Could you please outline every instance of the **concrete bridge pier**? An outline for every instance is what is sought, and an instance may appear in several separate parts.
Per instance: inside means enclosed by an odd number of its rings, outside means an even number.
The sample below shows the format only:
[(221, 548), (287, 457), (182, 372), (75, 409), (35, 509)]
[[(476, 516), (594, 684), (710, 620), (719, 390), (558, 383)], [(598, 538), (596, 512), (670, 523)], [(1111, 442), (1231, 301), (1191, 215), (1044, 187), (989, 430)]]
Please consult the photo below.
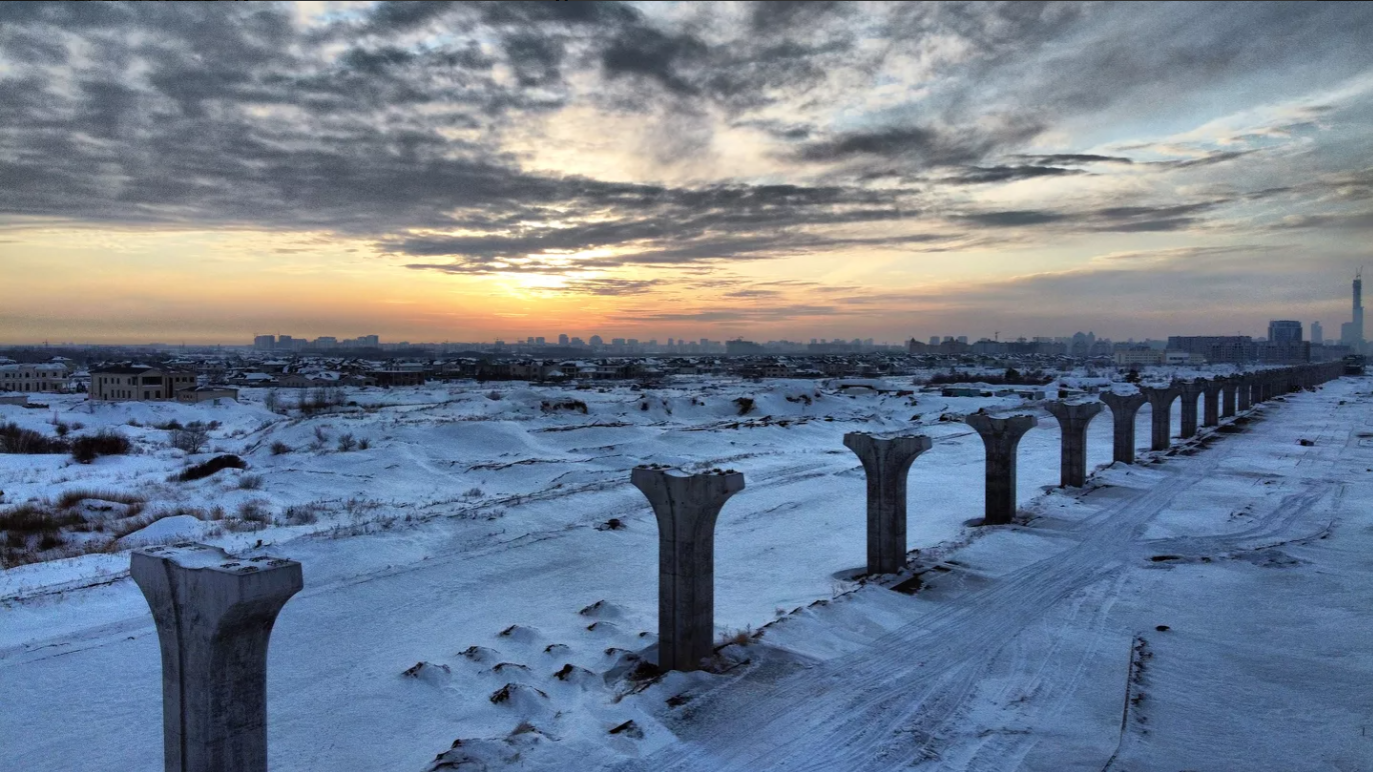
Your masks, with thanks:
[(1088, 426), (1092, 419), (1105, 408), (1101, 402), (1087, 402), (1071, 404), (1061, 401), (1047, 403), (1045, 407), (1058, 421), (1061, 431), (1061, 487), (1081, 487), (1085, 484), (1086, 472), (1086, 434)]
[(720, 511), (730, 497), (745, 487), (743, 473), (718, 471), (689, 475), (662, 467), (639, 466), (631, 472), (631, 482), (650, 500), (659, 528), (659, 666), (665, 670), (693, 671), (701, 668), (701, 660), (712, 655), (714, 644), (714, 528)]
[(923, 435), (906, 435), (882, 437), (864, 433), (849, 433), (844, 436), (843, 443), (858, 456), (864, 468), (867, 486), (867, 573), (872, 574), (894, 573), (905, 566), (907, 548), (907, 479), (909, 469), (915, 458), (932, 447), (930, 438)]
[(1171, 404), (1181, 391), (1175, 383), (1165, 387), (1142, 387), (1141, 391), (1148, 401), (1151, 407), (1151, 450), (1156, 451), (1166, 450), (1170, 447), (1171, 421)]
[(217, 547), (191, 543), (136, 549), (131, 556), (130, 574), (148, 601), (157, 629), (162, 661), (163, 691), (164, 763), (165, 772), (267, 772), (266, 695), (268, 642), (276, 617), (288, 599), (304, 586), (300, 562), (277, 558), (236, 559)]
[(1238, 411), (1246, 411), (1252, 409), (1255, 390), (1255, 377), (1251, 374), (1246, 374), (1239, 379), (1237, 388), (1238, 402)]
[(1237, 378), (1232, 376), (1222, 381), (1222, 404), (1221, 417), (1233, 417), (1236, 413), (1236, 409), (1237, 393), (1239, 385)]
[(981, 413), (969, 415), (965, 419), (966, 423), (979, 433), (983, 440), (986, 452), (985, 479), (985, 512), (984, 523), (988, 525), (1010, 524), (1016, 510), (1016, 450), (1021, 437), (1039, 422), (1032, 415), (1019, 415), (1003, 418), (995, 418)]
[(1204, 393), (1203, 381), (1199, 380), (1179, 382), (1176, 386), (1181, 401), (1180, 422), (1180, 437), (1185, 440), (1196, 435), (1198, 420), (1198, 397)]
[(1148, 400), (1142, 393), (1120, 394), (1112, 392), (1105, 392), (1100, 396), (1101, 401), (1111, 409), (1113, 424), (1113, 461), (1133, 465), (1135, 458), (1135, 444), (1136, 438), (1135, 428), (1137, 412)]
[(1202, 381), (1203, 395), (1203, 427), (1214, 427), (1219, 425), (1220, 412), (1219, 405), (1224, 383), (1222, 379), (1217, 378)]

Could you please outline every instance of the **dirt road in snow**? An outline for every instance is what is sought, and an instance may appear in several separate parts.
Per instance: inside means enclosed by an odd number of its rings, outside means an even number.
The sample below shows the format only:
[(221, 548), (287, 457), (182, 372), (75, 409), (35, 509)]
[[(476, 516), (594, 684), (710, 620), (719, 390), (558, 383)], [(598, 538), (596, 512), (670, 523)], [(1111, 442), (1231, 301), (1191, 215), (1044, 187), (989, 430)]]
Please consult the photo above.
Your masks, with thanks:
[[(1362, 741), (1336, 717), (1371, 714), (1373, 697), (1335, 689), (1321, 719), (1355, 745), (1307, 754), (1294, 737), (1285, 764), (1270, 758), (1218, 758), (1203, 737), (1164, 737), (1147, 725), (1152, 712), (1179, 723), (1168, 689), (1214, 695), (1206, 712), (1235, 734), (1290, 735), (1289, 706), (1273, 703), (1256, 709), (1233, 702), (1233, 682), (1152, 684), (1151, 702), (1137, 701), (1121, 727), (1130, 648), (1136, 635), (1175, 640), (1174, 628), (1202, 633), (1225, 644), (1236, 612), (1252, 616), (1269, 580), (1291, 583), (1303, 573), (1342, 573), (1368, 597), (1373, 566), (1347, 547), (1372, 545), (1368, 499), (1347, 507), (1351, 486), (1364, 489), (1373, 454), (1358, 438), (1368, 413), (1367, 401), (1338, 402), (1336, 388), (1268, 405), (1242, 433), (1222, 434), (1190, 456), (1178, 455), (1142, 474), (1154, 480), (1136, 488), (1114, 469), (1101, 474), (1111, 484), (1080, 498), (1086, 517), (1056, 520), (1050, 512), (998, 541), (1018, 567), (998, 574), (990, 542), (970, 563), (985, 581), (921, 609), (914, 620), (858, 649), (763, 685), (742, 680), (703, 697), (689, 717), (672, 726), (684, 741), (615, 770), (911, 770), (1101, 769), (1118, 747), (1115, 769), (1169, 768), (1161, 760), (1176, 758), (1197, 768), (1373, 769), (1373, 740)], [(1226, 577), (1215, 586), (1217, 603), (1189, 615), (1142, 595), (1173, 570)], [(1373, 676), (1373, 660), (1365, 635), (1373, 626), (1366, 604), (1338, 627), (1307, 632), (1347, 641), (1358, 673)], [(1012, 542), (1033, 538), (1030, 556)], [(1337, 666), (1313, 677), (1345, 677)], [(1203, 581), (1183, 580), (1193, 592), (1205, 585)], [(1327, 596), (1306, 599), (1315, 606), (1331, 602)], [(1315, 681), (1308, 688), (1328, 691), (1331, 685)], [(1173, 623), (1158, 631), (1155, 616)], [(1235, 640), (1233, 646), (1251, 648), (1254, 641)]]

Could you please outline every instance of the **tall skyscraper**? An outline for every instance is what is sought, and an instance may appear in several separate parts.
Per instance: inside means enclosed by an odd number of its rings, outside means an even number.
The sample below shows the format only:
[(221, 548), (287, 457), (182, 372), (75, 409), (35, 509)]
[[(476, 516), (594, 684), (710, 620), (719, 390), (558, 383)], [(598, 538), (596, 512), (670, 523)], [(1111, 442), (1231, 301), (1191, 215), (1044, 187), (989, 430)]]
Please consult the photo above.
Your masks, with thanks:
[(1341, 343), (1356, 351), (1361, 351), (1364, 340), (1364, 319), (1361, 295), (1362, 294), (1361, 267), (1356, 273), (1352, 286), (1352, 321), (1341, 326)]
[(1323, 327), (1319, 321), (1312, 321), (1310, 339), (1313, 345), (1323, 345)]
[(1361, 345), (1364, 341), (1364, 315), (1361, 297), (1362, 284), (1361, 279), (1361, 267), (1356, 273), (1352, 286), (1353, 297), (1352, 302), (1352, 321), (1357, 342)]

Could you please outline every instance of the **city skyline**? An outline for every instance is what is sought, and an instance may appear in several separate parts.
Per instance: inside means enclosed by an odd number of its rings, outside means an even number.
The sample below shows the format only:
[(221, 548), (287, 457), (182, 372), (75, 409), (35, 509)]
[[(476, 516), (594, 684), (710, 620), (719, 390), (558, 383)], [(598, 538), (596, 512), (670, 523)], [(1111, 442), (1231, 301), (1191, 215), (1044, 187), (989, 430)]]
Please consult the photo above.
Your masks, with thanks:
[(438, 342), (548, 336), (781, 340), (1067, 335), (1086, 329), (1119, 341), (1177, 334), (1262, 336), (1270, 319), (1320, 320), (1332, 332), (1350, 317), (1344, 282), (1369, 256), (1373, 233), (1373, 53), (1365, 43), (1373, 11), (1367, 4), (1164, 5), (720, 4), (436, 4), (303, 3), (232, 6), (5, 4), (0, 10), (0, 243), (0, 345), (44, 342), (236, 344), (264, 331)]

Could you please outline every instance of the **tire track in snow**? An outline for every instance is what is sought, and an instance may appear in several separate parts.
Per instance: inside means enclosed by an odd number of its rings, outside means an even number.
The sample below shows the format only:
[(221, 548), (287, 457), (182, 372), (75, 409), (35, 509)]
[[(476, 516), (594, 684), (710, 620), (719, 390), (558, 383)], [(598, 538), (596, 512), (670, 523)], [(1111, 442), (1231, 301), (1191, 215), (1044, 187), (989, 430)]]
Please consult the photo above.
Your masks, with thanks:
[[(1132, 546), (1145, 526), (1180, 493), (1211, 476), (1228, 451), (1218, 450), (1193, 459), (1200, 462), (1115, 507), (1107, 508), (1073, 530), (1082, 537), (1072, 548), (999, 577), (991, 587), (951, 602), (920, 619), (877, 639), (869, 649), (850, 654), (785, 679), (773, 693), (753, 702), (725, 704), (734, 690), (728, 686), (714, 693), (702, 725), (688, 728), (692, 735), (709, 738), (709, 745), (688, 741), (641, 761), (629, 762), (618, 769), (691, 770), (750, 770), (764, 767), (789, 770), (909, 768), (912, 761), (940, 758), (937, 747), (948, 724), (1009, 641), (1060, 603), (1098, 583), (1112, 578), (1132, 562)], [(932, 684), (928, 673), (944, 674)]]

